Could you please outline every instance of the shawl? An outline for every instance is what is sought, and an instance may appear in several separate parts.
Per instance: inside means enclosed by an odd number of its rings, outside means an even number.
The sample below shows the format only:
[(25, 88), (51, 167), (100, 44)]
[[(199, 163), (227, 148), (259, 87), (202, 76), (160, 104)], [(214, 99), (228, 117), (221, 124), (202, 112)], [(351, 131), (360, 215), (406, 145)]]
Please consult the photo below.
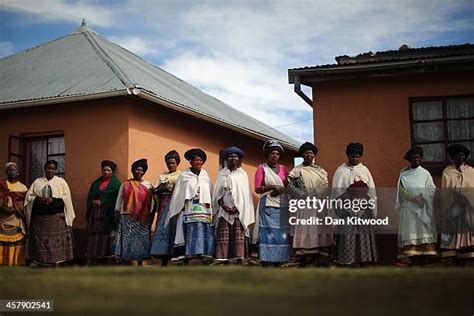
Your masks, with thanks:
[(144, 180), (139, 181), (132, 179), (127, 179), (122, 184), (119, 190), (115, 210), (121, 214), (130, 214), (132, 219), (141, 221), (142, 223), (146, 223), (149, 218), (149, 216), (153, 209), (153, 192), (152, 194), (153, 186), (148, 181)]
[[(451, 165), (445, 168), (442, 174), (441, 188), (446, 189), (454, 189), (462, 191), (464, 196), (465, 196), (471, 207), (474, 207), (474, 168), (467, 165), (462, 165), (460, 172), (455, 166)], [(443, 190), (443, 209), (445, 210), (449, 208), (454, 202), (454, 198), (452, 190), (450, 194), (448, 193), (450, 190)]]
[(22, 230), (23, 234), (26, 234), (26, 229), (25, 224), (26, 216), (24, 208), (24, 202), (27, 190), (28, 190), (25, 185), (18, 181), (12, 184), (6, 181), (8, 180), (2, 180), (0, 183), (0, 223), (19, 228)]
[(26, 195), (25, 201), (25, 205), (27, 212), (27, 223), (29, 226), (32, 211), (33, 207), (33, 203), (36, 197), (43, 197), (43, 188), (48, 185), (51, 187), (52, 197), (62, 199), (64, 203), (64, 208), (65, 218), (66, 224), (70, 227), (72, 226), (75, 215), (73, 206), (72, 201), (71, 193), (66, 181), (59, 177), (55, 176), (48, 181), (46, 177), (42, 177), (35, 180), (28, 191)]
[(190, 200), (195, 197), (198, 191), (200, 187), (199, 196), (199, 204), (212, 204), (211, 194), (212, 186), (211, 181), (206, 171), (202, 168), (199, 175), (194, 174), (189, 167), (180, 173), (176, 183), (170, 203), (169, 210), (165, 222), (165, 228), (169, 223), (170, 219), (179, 214), (180, 214), (184, 207), (186, 200)]
[(314, 191), (314, 190), (324, 188), (324, 189), (328, 188), (328, 176), (326, 171), (318, 165), (314, 164), (307, 166), (300, 164), (292, 169), (289, 175), (290, 181), (297, 178), (301, 177), (304, 183), (306, 189)]
[(213, 193), (212, 206), (215, 216), (217, 212), (216, 218), (224, 217), (228, 214), (225, 210), (221, 208), (218, 201), (224, 196), (226, 191), (230, 191), (233, 202), (239, 213), (239, 219), (245, 230), (246, 235), (250, 237), (249, 230), (249, 226), (255, 222), (254, 208), (252, 196), (250, 189), (248, 174), (240, 167), (231, 172), (227, 167), (219, 171), (216, 184)]
[(86, 219), (89, 219), (91, 212), (93, 208), (92, 204), (93, 200), (97, 199), (101, 200), (103, 207), (107, 210), (106, 221), (111, 224), (114, 220), (114, 209), (121, 183), (115, 175), (112, 176), (106, 187), (102, 191), (99, 187), (102, 181), (102, 176), (96, 179), (91, 185), (88, 195), (87, 200), (87, 204)]
[[(349, 187), (352, 184), (357, 181), (362, 181), (367, 185), (369, 189), (368, 194), (369, 198), (376, 201), (376, 195), (375, 184), (372, 176), (369, 170), (366, 166), (361, 163), (355, 166), (350, 166), (344, 163), (337, 168), (333, 177), (332, 185), (331, 198), (336, 199), (343, 195)], [(374, 216), (375, 218), (377, 215), (377, 211), (376, 206), (373, 210)]]

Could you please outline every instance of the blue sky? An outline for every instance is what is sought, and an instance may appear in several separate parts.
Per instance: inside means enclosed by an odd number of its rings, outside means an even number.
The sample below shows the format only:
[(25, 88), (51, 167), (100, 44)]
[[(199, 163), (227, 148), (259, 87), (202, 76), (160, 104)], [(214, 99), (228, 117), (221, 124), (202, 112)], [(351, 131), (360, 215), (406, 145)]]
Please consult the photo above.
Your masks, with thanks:
[(66, 35), (79, 27), (82, 17), (87, 20), (88, 26), (100, 34), (225, 102), (300, 141), (313, 140), (311, 108), (293, 92), (293, 87), (288, 84), (287, 72), (289, 68), (335, 63), (334, 56), (396, 49), (403, 44), (416, 47), (474, 43), (474, 0), (365, 0), (341, 1), (263, 0), (245, 1), (224, 0), (218, 1), (140, 0), (104, 1), (96, 0), (0, 0), (0, 58)]

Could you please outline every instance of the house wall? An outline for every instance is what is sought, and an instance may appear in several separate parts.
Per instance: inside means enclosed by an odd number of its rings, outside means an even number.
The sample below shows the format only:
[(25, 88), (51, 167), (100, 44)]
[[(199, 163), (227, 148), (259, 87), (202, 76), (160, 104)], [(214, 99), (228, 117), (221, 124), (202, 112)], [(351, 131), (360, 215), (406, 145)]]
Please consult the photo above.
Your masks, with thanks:
[[(128, 112), (128, 106), (124, 100), (116, 99), (101, 100), (25, 108), (24, 109), (6, 110), (0, 112), (0, 162), (3, 166), (8, 160), (8, 135), (22, 135), (31, 134), (42, 135), (46, 132), (53, 131), (64, 131), (66, 156), (66, 180), (71, 190), (76, 216), (74, 223), (74, 229), (86, 228), (86, 223), (84, 218), (87, 194), (91, 183), (101, 174), (100, 163), (103, 159), (112, 159), (120, 166), (125, 166), (128, 162), (128, 122), (127, 118)], [(117, 172), (118, 177), (122, 179), (127, 175), (120, 167)]]
[[(384, 198), (378, 200), (378, 211), (381, 217), (394, 213), (395, 191), (400, 170), (408, 164), (402, 157), (411, 146), (411, 138), (409, 106), (409, 97), (418, 97), (474, 94), (474, 73), (466, 73), (427, 74), (386, 78), (374, 78), (317, 83), (313, 85), (314, 120), (315, 124), (314, 130), (315, 140), (320, 150), (317, 158), (320, 165), (327, 170), (331, 181), (337, 167), (347, 160), (345, 152), (347, 143), (360, 142), (365, 146), (362, 162), (371, 170), (377, 188), (393, 188), (382, 192), (389, 194)], [(396, 230), (390, 234), (378, 234), (377, 238), (380, 260), (383, 264), (390, 264), (395, 261), (397, 253), (397, 243), (396, 228), (399, 223), (391, 223)], [(440, 176), (434, 176), (435, 183), (440, 186)]]
[[(130, 142), (129, 165), (134, 161), (141, 158), (148, 158), (149, 169), (144, 178), (154, 184), (159, 174), (167, 170), (164, 160), (164, 155), (169, 151), (175, 148), (180, 154), (181, 158), (180, 171), (188, 168), (189, 164), (184, 158), (184, 154), (188, 149), (198, 147), (204, 150), (207, 155), (207, 160), (203, 168), (207, 171), (213, 183), (215, 183), (219, 168), (219, 151), (231, 146), (236, 146), (244, 150), (246, 155), (243, 161), (243, 168), (248, 173), (252, 190), (254, 190), (253, 179), (257, 166), (264, 161), (262, 148), (264, 142), (225, 128), (155, 104), (142, 99), (137, 99), (131, 104), (130, 111), (129, 136)], [(290, 169), (293, 165), (293, 153), (290, 153), (283, 158), (283, 163)], [(254, 194), (254, 201), (258, 196)]]

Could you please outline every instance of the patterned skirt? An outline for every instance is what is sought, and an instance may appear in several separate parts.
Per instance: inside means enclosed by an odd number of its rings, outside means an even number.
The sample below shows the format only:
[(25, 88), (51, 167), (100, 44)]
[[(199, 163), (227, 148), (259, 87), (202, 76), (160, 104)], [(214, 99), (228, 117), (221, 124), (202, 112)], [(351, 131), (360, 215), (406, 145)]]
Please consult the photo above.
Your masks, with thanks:
[(114, 238), (112, 235), (111, 237), (112, 231), (107, 223), (107, 209), (102, 207), (92, 210), (88, 222), (88, 232), (89, 232), (87, 248), (86, 255), (89, 258), (101, 258), (112, 257), (114, 253)]
[(176, 222), (177, 216), (172, 218), (167, 226), (165, 226), (165, 222), (169, 211), (169, 203), (168, 203), (161, 214), (159, 218), (155, 234), (154, 235), (150, 252), (151, 256), (171, 256), (173, 252), (175, 235), (176, 233)]
[(338, 234), (336, 237), (336, 247), (337, 257), (336, 261), (340, 264), (347, 265), (352, 264), (373, 262), (377, 262), (378, 258), (374, 232), (370, 226), (346, 225), (341, 225), (338, 230)]
[(58, 213), (53, 215), (32, 215), (26, 251), (28, 260), (42, 264), (52, 264), (72, 260), (74, 256), (73, 251), (73, 242), (71, 228), (66, 225), (64, 213)]
[(197, 221), (199, 222), (187, 223), (183, 224), (183, 228), (185, 240), (185, 257), (201, 255), (206, 256), (211, 256), (214, 254), (215, 248), (214, 230), (209, 223), (205, 222)]
[(260, 203), (259, 214), (259, 257), (261, 261), (268, 262), (289, 262), (291, 257), (291, 247), (289, 229), (288, 214), (286, 214), (284, 209), (273, 207), (264, 207), (265, 203)]
[(150, 223), (143, 223), (137, 220), (133, 220), (129, 214), (122, 214), (120, 217), (120, 222), (118, 226), (117, 236), (115, 244), (115, 256), (128, 260), (142, 260), (150, 258)]
[(24, 244), (25, 240), (24, 235), (21, 228), (3, 224), (0, 224), (0, 265), (20, 265), (24, 264)]
[(219, 220), (216, 231), (217, 238), (216, 259), (230, 259), (234, 258), (241, 259), (245, 258), (246, 254), (245, 239), (245, 232), (240, 220), (236, 218), (232, 225), (223, 218), (219, 218)]

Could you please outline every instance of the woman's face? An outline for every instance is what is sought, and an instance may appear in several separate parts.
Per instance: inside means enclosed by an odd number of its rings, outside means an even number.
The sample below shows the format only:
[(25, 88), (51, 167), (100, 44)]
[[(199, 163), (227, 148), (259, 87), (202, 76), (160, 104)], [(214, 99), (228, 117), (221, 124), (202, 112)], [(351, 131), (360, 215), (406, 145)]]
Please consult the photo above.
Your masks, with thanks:
[(422, 159), (421, 155), (417, 154), (412, 154), (410, 158), (411, 167), (414, 168), (418, 168), (416, 167), (420, 166)]
[(113, 173), (113, 172), (112, 168), (108, 166), (104, 166), (103, 168), (102, 166), (102, 177), (105, 179), (110, 179), (112, 177)]
[(271, 164), (275, 164), (279, 162), (280, 156), (280, 152), (277, 150), (273, 150), (269, 152), (267, 156), (267, 161)]
[(190, 162), (191, 168), (196, 171), (200, 171), (204, 162), (201, 157), (198, 156), (194, 156), (192, 160)]
[(347, 155), (348, 159), (348, 164), (351, 166), (355, 166), (359, 164), (360, 162), (361, 155), (357, 153), (355, 153)]
[(144, 174), (145, 174), (144, 170), (141, 166), (134, 168), (132, 172), (134, 180), (141, 180)]
[(175, 158), (171, 158), (167, 160), (166, 159), (166, 164), (169, 172), (171, 173), (176, 172), (178, 164)]
[(302, 156), (304, 161), (303, 161), (305, 165), (309, 165), (312, 164), (313, 160), (314, 160), (315, 156), (314, 152), (312, 150), (308, 150), (304, 152), (303, 151)]
[(231, 154), (227, 156), (227, 167), (232, 170), (237, 168), (239, 164), (240, 160), (238, 155), (236, 154)]
[(56, 173), (57, 169), (55, 165), (53, 164), (49, 164), (45, 166), (45, 174), (46, 178), (50, 179), (54, 177)]
[(14, 180), (18, 178), (19, 176), (19, 171), (16, 165), (10, 165), (6, 170), (6, 175), (8, 180)]
[(453, 159), (454, 163), (456, 166), (460, 166), (466, 162), (466, 156), (464, 152), (459, 152), (455, 154)]

